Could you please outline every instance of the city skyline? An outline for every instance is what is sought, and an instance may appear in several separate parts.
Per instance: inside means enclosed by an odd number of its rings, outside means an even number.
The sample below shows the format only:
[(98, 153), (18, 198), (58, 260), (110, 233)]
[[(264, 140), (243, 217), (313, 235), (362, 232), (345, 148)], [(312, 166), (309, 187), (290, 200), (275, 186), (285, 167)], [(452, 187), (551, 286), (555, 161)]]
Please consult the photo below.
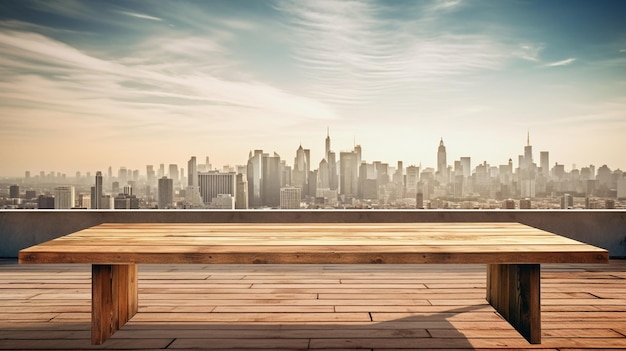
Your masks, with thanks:
[(283, 160), (291, 160), (299, 144), (310, 150), (313, 165), (324, 157), (323, 141), (328, 125), (336, 153), (363, 145), (364, 159), (437, 168), (436, 147), (443, 137), (450, 161), (469, 155), (474, 164), (485, 161), (495, 166), (516, 159), (529, 131), (535, 152), (549, 151), (551, 164), (621, 168), (626, 168), (623, 152), (626, 146), (626, 29), (620, 15), (626, 12), (626, 3), (617, 1), (528, 2), (438, 1), (405, 2), (359, 1), (292, 1), (186, 1), (168, 2), (6, 1), (0, 3), (0, 71), (0, 148), (0, 176), (23, 176), (24, 171), (103, 171), (109, 166), (144, 170), (146, 164), (175, 163), (183, 167), (189, 155), (209, 156), (214, 166), (244, 164), (250, 150), (259, 149), (278, 153)]

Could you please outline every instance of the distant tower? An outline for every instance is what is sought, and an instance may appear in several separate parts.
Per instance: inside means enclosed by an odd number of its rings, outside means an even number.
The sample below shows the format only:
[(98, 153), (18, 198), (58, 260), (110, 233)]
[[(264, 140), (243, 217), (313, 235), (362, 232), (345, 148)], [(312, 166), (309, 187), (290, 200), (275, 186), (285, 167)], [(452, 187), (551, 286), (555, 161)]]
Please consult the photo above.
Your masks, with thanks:
[(292, 181), (294, 186), (299, 187), (304, 190), (302, 192), (306, 194), (305, 188), (308, 186), (308, 177), (310, 168), (307, 155), (307, 150), (303, 149), (302, 145), (296, 150), (296, 156), (294, 160), (294, 165), (292, 173)]
[(280, 155), (274, 152), (274, 155), (264, 154), (262, 158), (262, 180), (263, 178), (262, 187), (262, 202), (264, 206), (276, 208), (280, 206), (280, 188), (282, 179), (281, 178), (281, 162)]
[(280, 209), (300, 209), (301, 193), (301, 188), (297, 187), (284, 187), (280, 189)]
[(446, 149), (444, 145), (443, 139), (441, 138), (437, 154), (437, 171), (441, 180), (443, 183), (447, 183), (447, 166), (446, 153)]
[(325, 159), (327, 163), (328, 167), (328, 187), (332, 190), (337, 190), (338, 188), (337, 168), (336, 155), (331, 149), (331, 140), (329, 134), (329, 129), (327, 129), (327, 137), (325, 143)]
[(354, 152), (341, 152), (340, 155), (339, 186), (339, 190), (340, 194), (345, 195), (349, 197), (353, 197), (357, 196), (358, 192), (357, 186), (358, 186), (358, 165), (357, 161), (358, 157), (357, 153), (353, 151)]
[(103, 207), (102, 201), (103, 195), (103, 185), (102, 187), (103, 181), (102, 172), (98, 171), (96, 174), (95, 179), (95, 186), (91, 189), (93, 189), (91, 196), (91, 208), (94, 209), (102, 209)]
[(235, 208), (238, 209), (248, 209), (249, 207), (248, 200), (249, 202), (248, 191), (248, 187), (247, 178), (245, 174), (239, 173), (236, 176), (236, 185)]
[(11, 185), (9, 188), (9, 197), (12, 198), (19, 198), (20, 196), (20, 189), (19, 185)]
[(179, 170), (177, 164), (170, 164), (169, 167), (169, 178), (172, 179), (172, 180), (174, 184), (178, 184), (179, 182)]
[(550, 169), (549, 168), (549, 152), (547, 151), (541, 151), (540, 154), (540, 163), (541, 171), (542, 175), (546, 178), (549, 178)]
[(263, 150), (254, 150), (254, 154), (251, 150), (247, 164), (247, 169), (246, 171), (248, 187), (248, 195), (249, 199), (248, 204), (250, 208), (262, 207), (262, 179), (263, 181), (262, 172), (262, 166)]
[(188, 186), (198, 187), (198, 177), (197, 168), (196, 157), (192, 156), (188, 162)]
[(530, 169), (532, 162), (533, 164), (532, 150), (532, 146), (530, 145), (530, 141), (529, 132), (527, 135), (527, 144), (524, 149), (524, 162), (525, 164), (524, 169)]
[(54, 193), (55, 197), (54, 206), (55, 209), (70, 209), (75, 207), (75, 190), (73, 186), (62, 186), (54, 188)]
[(329, 134), (329, 129), (327, 126), (327, 137), (325, 141), (325, 158), (328, 162), (329, 158), (329, 154), (331, 151), (331, 140)]
[(236, 187), (236, 172), (227, 172), (211, 171), (198, 174), (200, 192), (202, 199), (205, 204), (210, 204), (214, 198), (218, 198), (218, 195), (223, 195), (227, 194), (234, 198), (237, 196)]
[(524, 156), (521, 158), (519, 179), (521, 196), (529, 198), (534, 198), (536, 193), (536, 164), (533, 163), (532, 151), (532, 147), (530, 144), (529, 132), (527, 135), (527, 143), (524, 149)]
[(166, 177), (163, 177), (158, 180), (158, 209), (168, 208), (172, 207), (173, 201), (173, 180)]

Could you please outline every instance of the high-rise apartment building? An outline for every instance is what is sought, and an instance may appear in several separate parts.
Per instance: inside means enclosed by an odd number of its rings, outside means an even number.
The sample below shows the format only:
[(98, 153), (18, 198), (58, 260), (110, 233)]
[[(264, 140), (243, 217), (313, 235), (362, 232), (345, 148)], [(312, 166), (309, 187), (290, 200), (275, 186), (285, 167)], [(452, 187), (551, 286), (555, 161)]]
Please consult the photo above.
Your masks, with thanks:
[(159, 167), (158, 173), (157, 174), (157, 178), (159, 179), (167, 175), (165, 173), (165, 168), (164, 164), (160, 164)]
[(146, 174), (147, 184), (150, 186), (154, 186), (156, 183), (156, 174), (154, 170), (154, 166), (152, 165), (147, 165), (146, 168)]
[(280, 206), (280, 189), (282, 181), (281, 173), (281, 161), (280, 156), (276, 153), (273, 154), (275, 155), (271, 156), (264, 154), (262, 158), (262, 180), (263, 178), (262, 187), (262, 205), (275, 208)]
[(550, 174), (549, 159), (549, 152), (547, 151), (541, 151), (540, 154), (540, 161), (541, 173), (543, 177), (548, 178), (549, 178)]
[(280, 209), (299, 209), (301, 200), (301, 188), (297, 187), (284, 187), (280, 189)]
[(338, 184), (339, 186), (338, 178), (337, 165), (336, 156), (335, 152), (330, 151), (328, 160), (329, 176), (329, 186), (331, 190), (338, 190)]
[(249, 205), (252, 208), (262, 207), (262, 183), (263, 179), (262, 174), (263, 154), (263, 150), (254, 150), (254, 154), (251, 150), (247, 164), (247, 173), (246, 171), (248, 187)]
[(118, 171), (118, 180), (119, 184), (123, 185), (127, 184), (127, 183), (129, 179), (128, 175), (129, 171), (124, 167), (120, 167), (120, 168)]
[(92, 189), (91, 194), (91, 209), (102, 209), (103, 207), (102, 200), (103, 202), (103, 181), (102, 172), (98, 171), (95, 177), (95, 185)]
[(190, 186), (198, 186), (198, 176), (196, 158), (195, 156), (192, 156), (188, 162), (188, 180), (187, 185)]
[(199, 188), (202, 199), (205, 204), (210, 204), (213, 198), (217, 198), (218, 195), (223, 194), (227, 194), (235, 198), (236, 194), (236, 174), (232, 172), (225, 173), (217, 171), (209, 171), (209, 172), (198, 173)]
[(216, 209), (222, 209), (226, 210), (226, 209), (230, 210), (235, 209), (235, 198), (229, 194), (218, 194), (216, 197), (212, 198), (210, 203), (209, 208)]
[(61, 186), (54, 189), (54, 198), (55, 196), (54, 207), (56, 209), (70, 209), (75, 207), (75, 190), (73, 186)]
[(460, 159), (463, 175), (463, 177), (467, 179), (468, 178), (471, 176), (471, 157), (461, 157)]
[(319, 164), (318, 168), (317, 181), (317, 189), (330, 189), (330, 176), (328, 163), (326, 159), (322, 159)]
[(19, 198), (20, 196), (20, 189), (19, 185), (10, 185), (9, 190), (9, 197), (12, 198)]
[(158, 180), (158, 209), (171, 208), (173, 205), (173, 197), (174, 193), (173, 186), (173, 180), (166, 177), (163, 177)]
[(40, 209), (54, 209), (55, 207), (55, 198), (51, 196), (45, 195), (39, 195), (37, 199), (37, 208)]
[(180, 182), (180, 178), (178, 166), (175, 164), (170, 164), (169, 167), (169, 177), (173, 182), (174, 185), (178, 185)]
[(357, 154), (353, 151), (351, 152), (341, 152), (340, 155), (339, 186), (339, 193), (347, 197), (356, 197), (358, 193), (358, 169)]
[(237, 173), (236, 178), (236, 184), (235, 209), (248, 209), (249, 207), (248, 186), (247, 179), (246, 175), (241, 173)]
[(415, 197), (418, 189), (419, 175), (420, 170), (418, 166), (411, 165), (406, 168), (406, 178), (405, 182), (406, 196), (409, 197)]

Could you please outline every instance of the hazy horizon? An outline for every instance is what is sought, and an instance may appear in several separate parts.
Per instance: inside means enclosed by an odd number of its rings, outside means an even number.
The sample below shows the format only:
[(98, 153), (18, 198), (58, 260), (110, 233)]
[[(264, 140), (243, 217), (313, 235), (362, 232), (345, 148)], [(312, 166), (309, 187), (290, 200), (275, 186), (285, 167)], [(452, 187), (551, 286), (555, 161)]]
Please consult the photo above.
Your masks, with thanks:
[(124, 167), (145, 171), (146, 164), (175, 163), (184, 168), (190, 155), (202, 162), (207, 155), (214, 166), (245, 164), (250, 149), (277, 153), (291, 165), (299, 144), (310, 150), (314, 169), (322, 158), (328, 126), (334, 152), (351, 150), (355, 142), (363, 147), (363, 160), (436, 167), (436, 153), (440, 138), (446, 142), (448, 165), (463, 156), (472, 157), (472, 167), (484, 161), (497, 166), (522, 154), (528, 131), (536, 163), (541, 151), (550, 151), (550, 165), (603, 166), (625, 169), (626, 129), (626, 2), (620, 1), (334, 1), (106, 1), (0, 1), (0, 148), (0, 176), (23, 176), (24, 171), (82, 172)]

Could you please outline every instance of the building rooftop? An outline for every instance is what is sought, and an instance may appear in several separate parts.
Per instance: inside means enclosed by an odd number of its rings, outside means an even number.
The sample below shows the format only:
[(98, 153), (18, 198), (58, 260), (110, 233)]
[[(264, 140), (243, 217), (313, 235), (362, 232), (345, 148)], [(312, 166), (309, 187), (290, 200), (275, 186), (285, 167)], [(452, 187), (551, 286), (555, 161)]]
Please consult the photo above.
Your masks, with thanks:
[(139, 312), (102, 346), (90, 346), (91, 271), (89, 265), (18, 265), (15, 259), (0, 260), (0, 349), (83, 350), (92, 348), (112, 350), (211, 349), (341, 349), (397, 350), (402, 349), (533, 349), (556, 350), (626, 349), (626, 260), (612, 260), (609, 265), (542, 265), (542, 345), (529, 345), (485, 300), (486, 273), (484, 265), (139, 265)]

